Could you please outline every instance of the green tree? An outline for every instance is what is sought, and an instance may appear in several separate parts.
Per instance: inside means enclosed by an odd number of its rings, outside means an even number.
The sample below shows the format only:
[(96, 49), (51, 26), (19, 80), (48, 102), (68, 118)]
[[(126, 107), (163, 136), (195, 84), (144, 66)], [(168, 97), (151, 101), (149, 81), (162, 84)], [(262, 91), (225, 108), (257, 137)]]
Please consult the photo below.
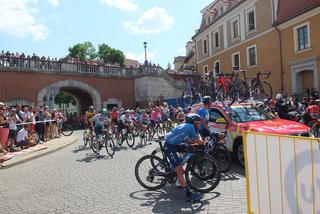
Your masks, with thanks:
[(124, 65), (124, 63), (125, 57), (122, 51), (112, 48), (108, 45), (104, 43), (98, 46), (98, 57), (104, 61), (106, 63), (113, 63), (111, 64), (119, 63), (119, 64), (122, 68)]
[(74, 58), (78, 58), (83, 61), (86, 60), (95, 59), (97, 56), (96, 50), (92, 43), (87, 41), (88, 42), (79, 43), (71, 47), (68, 48), (69, 52), (68, 56)]
[(73, 97), (69, 95), (64, 94), (63, 92), (58, 92), (60, 93), (56, 95), (55, 99), (55, 103), (60, 105), (61, 107), (61, 104), (67, 104), (67, 105), (71, 103), (71, 104), (75, 105), (76, 103)]

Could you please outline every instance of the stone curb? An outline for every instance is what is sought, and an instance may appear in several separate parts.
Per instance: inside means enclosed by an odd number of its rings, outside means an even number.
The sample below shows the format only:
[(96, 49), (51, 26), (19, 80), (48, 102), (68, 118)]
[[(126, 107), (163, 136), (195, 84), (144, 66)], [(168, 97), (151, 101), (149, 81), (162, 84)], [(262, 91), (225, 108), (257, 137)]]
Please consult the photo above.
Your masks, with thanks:
[[(5, 163), (0, 164), (0, 170), (7, 169), (14, 166), (24, 163), (25, 163), (34, 159), (36, 159), (43, 156), (50, 154), (66, 147), (78, 141), (78, 139), (76, 136), (73, 140), (67, 143), (62, 144), (62, 145), (52, 149), (48, 148), (43, 150), (36, 151), (32, 153), (28, 153), (33, 155), (27, 158), (19, 160), (13, 161), (12, 163), (8, 163), (4, 162)], [(47, 151), (45, 152), (40, 152), (42, 151)]]

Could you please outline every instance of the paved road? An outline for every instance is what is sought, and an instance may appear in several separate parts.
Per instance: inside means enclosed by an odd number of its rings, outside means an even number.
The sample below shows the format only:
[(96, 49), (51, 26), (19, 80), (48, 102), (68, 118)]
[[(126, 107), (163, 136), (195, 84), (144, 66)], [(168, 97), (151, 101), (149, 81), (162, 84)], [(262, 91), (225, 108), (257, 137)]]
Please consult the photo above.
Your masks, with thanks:
[(231, 174), (226, 175), (214, 192), (206, 194), (202, 202), (193, 204), (186, 202), (182, 190), (172, 186), (166, 186), (160, 191), (149, 192), (145, 190), (136, 182), (134, 174), (134, 165), (140, 157), (151, 152), (156, 145), (151, 145), (134, 150), (130, 149), (124, 149), (116, 153), (113, 159), (109, 158), (103, 150), (105, 156), (101, 159), (96, 159), (91, 150), (80, 150), (81, 140), (81, 132), (75, 132), (80, 137), (78, 142), (64, 149), (48, 155), (17, 166), (0, 171), (1, 184), (0, 189), (0, 213), (141, 213), (189, 213), (193, 212), (210, 213), (246, 213), (246, 195), (244, 171), (235, 164)]

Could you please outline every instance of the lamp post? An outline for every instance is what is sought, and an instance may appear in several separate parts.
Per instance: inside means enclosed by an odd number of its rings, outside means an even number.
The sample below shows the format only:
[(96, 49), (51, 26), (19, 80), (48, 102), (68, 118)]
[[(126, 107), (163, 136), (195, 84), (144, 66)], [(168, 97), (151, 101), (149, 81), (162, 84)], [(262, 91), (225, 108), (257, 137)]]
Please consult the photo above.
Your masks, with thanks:
[(145, 51), (145, 64), (147, 64), (147, 50), (146, 52), (147, 46), (147, 42), (143, 42), (144, 47)]

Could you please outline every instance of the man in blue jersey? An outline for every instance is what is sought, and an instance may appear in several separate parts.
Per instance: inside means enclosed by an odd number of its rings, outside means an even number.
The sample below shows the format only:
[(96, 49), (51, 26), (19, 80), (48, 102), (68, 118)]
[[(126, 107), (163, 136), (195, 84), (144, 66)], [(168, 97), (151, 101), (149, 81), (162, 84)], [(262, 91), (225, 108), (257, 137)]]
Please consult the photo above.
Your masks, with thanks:
[(199, 115), (201, 119), (201, 126), (199, 128), (199, 132), (202, 137), (205, 137), (210, 136), (210, 131), (208, 126), (209, 120), (209, 111), (211, 102), (211, 98), (210, 96), (207, 96), (203, 97), (202, 101), (204, 105), (204, 107), (200, 108), (197, 112)]
[(184, 175), (184, 170), (182, 164), (182, 158), (178, 154), (181, 150), (187, 146), (187, 144), (197, 144), (201, 145), (205, 143), (204, 142), (199, 135), (197, 131), (201, 121), (200, 115), (196, 114), (190, 114), (186, 116), (186, 123), (181, 124), (176, 127), (170, 132), (165, 136), (165, 142), (164, 149), (167, 156), (171, 164), (176, 171), (178, 180), (184, 190), (186, 194), (187, 200), (192, 202), (201, 200), (202, 197), (200, 195), (192, 194), (189, 189), (185, 180)]

